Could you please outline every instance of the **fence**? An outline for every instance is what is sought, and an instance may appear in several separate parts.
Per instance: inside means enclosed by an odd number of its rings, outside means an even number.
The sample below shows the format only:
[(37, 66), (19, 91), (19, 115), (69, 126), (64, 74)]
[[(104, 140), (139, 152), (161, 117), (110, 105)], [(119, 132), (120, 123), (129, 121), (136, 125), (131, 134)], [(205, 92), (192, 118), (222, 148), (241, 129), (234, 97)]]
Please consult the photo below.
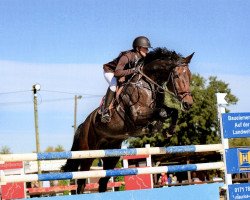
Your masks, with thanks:
[[(144, 174), (152, 174), (164, 172), (171, 173), (189, 171), (196, 171), (216, 169), (225, 170), (225, 179), (226, 187), (232, 182), (231, 175), (227, 174), (225, 148), (228, 148), (228, 140), (222, 136), (222, 144), (180, 146), (170, 147), (156, 147), (144, 148), (104, 150), (81, 151), (73, 152), (42, 153), (1, 155), (0, 156), (0, 162), (11, 161), (28, 161), (41, 160), (64, 159), (74, 159), (95, 158), (119, 156), (136, 155), (154, 155), (178, 153), (195, 152), (201, 152), (218, 151), (223, 154), (223, 161), (218, 162), (194, 164), (180, 165), (167, 166), (143, 168), (116, 169), (114, 170), (100, 170), (77, 172), (58, 173), (48, 174), (17, 175), (5, 176), (2, 171), (0, 182), (2, 183), (26, 181), (39, 181), (52, 180), (75, 179), (94, 177), (117, 176)], [(193, 200), (202, 198), (203, 199), (217, 199), (215, 189), (222, 185), (218, 184), (211, 186), (211, 184), (207, 184), (207, 186), (200, 186), (196, 193), (192, 197), (188, 197), (190, 192), (196, 191), (196, 186), (190, 189), (188, 195), (184, 192), (186, 188), (192, 186), (182, 186), (172, 190), (178, 190), (173, 197), (176, 199), (191, 199)], [(144, 195), (146, 200), (153, 193), (155, 199), (159, 194), (161, 199), (165, 194), (169, 197), (171, 190), (166, 194), (164, 188), (155, 193), (156, 189), (152, 190), (146, 197), (145, 194), (149, 192), (137, 192), (140, 193), (139, 197), (132, 197), (135, 199), (140, 199), (140, 197)], [(223, 103), (220, 103), (219, 94), (217, 96), (219, 116), (221, 125), (221, 132), (223, 135), (223, 132), (221, 116), (224, 111)], [(118, 195), (117, 198), (121, 199), (120, 195), (122, 195), (124, 199), (132, 199), (130, 198), (126, 198), (126, 192), (121, 194), (112, 194), (113, 195)], [(110, 194), (102, 194), (102, 199), (105, 199), (105, 196)], [(229, 192), (227, 192), (228, 198), (229, 200)], [(185, 193), (184, 196), (179, 193)], [(208, 194), (213, 194), (213, 197), (212, 197)], [(71, 197), (63, 197), (67, 199)], [(203, 192), (203, 187), (206, 188)]]

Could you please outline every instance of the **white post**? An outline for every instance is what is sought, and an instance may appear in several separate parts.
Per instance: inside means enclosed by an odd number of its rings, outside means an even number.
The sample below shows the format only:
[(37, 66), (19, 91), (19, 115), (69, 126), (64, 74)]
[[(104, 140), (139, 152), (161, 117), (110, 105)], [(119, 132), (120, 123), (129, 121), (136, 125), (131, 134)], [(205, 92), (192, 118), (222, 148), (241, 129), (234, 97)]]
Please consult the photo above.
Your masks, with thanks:
[[(24, 198), (27, 198), (27, 194), (26, 190), (27, 190), (26, 186), (26, 182), (22, 183), (24, 184)], [(23, 169), (22, 167), (21, 171), (21, 175), (25, 175), (25, 169), (24, 162), (22, 162)]]
[[(146, 159), (146, 166), (148, 167), (152, 167), (152, 161), (150, 153)], [(150, 148), (150, 144), (146, 144), (145, 146), (146, 148)]]
[[(152, 162), (151, 155), (150, 153), (146, 159), (146, 166), (148, 167), (152, 167)], [(151, 184), (152, 189), (153, 187), (153, 176), (154, 175), (150, 174)], [(150, 148), (150, 144), (146, 144), (145, 146), (146, 148)]]
[[(114, 182), (114, 177), (111, 177), (111, 182), (114, 183), (115, 181)], [(112, 191), (114, 192), (115, 191), (115, 187), (112, 187)]]
[[(128, 168), (128, 160), (123, 158), (123, 168)], [(123, 149), (127, 149), (127, 146), (124, 146)]]
[(221, 140), (223, 147), (223, 161), (225, 165), (224, 174), (225, 172), (225, 187), (227, 191), (227, 199), (229, 200), (229, 194), (228, 185), (231, 184), (232, 184), (232, 178), (231, 174), (228, 174), (227, 171), (227, 167), (225, 151), (227, 149), (229, 149), (229, 143), (227, 138), (224, 138), (223, 128), (222, 119), (222, 114), (225, 113), (225, 108), (224, 106), (228, 104), (225, 100), (226, 93), (216, 93), (217, 100), (218, 118), (220, 125)]
[(0, 187), (2, 185), (6, 185), (7, 184), (5, 180), (4, 181), (5, 175), (4, 170), (0, 170)]

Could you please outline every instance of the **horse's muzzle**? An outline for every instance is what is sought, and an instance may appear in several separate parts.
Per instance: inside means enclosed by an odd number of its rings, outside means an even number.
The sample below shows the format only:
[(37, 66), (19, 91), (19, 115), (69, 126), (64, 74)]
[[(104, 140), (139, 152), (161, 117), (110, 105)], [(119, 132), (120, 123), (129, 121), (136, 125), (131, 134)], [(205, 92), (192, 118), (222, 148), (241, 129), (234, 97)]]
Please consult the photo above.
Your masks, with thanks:
[(182, 106), (185, 111), (188, 111), (192, 106), (193, 105), (186, 102), (182, 102)]
[(181, 105), (182, 103), (182, 108), (186, 111), (187, 111), (192, 107), (193, 103), (193, 99), (191, 95), (186, 95), (182, 100)]

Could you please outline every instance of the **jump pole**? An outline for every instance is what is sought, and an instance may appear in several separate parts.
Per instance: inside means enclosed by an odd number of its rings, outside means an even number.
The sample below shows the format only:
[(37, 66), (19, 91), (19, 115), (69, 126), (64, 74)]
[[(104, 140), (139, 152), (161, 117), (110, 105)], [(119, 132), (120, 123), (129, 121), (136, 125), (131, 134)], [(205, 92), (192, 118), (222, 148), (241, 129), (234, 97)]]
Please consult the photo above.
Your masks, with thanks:
[(19, 175), (11, 175), (5, 176), (3, 172), (0, 177), (0, 184), (4, 184), (12, 182), (24, 182), (39, 181), (58, 180), (77, 179), (94, 178), (92, 177), (99, 178), (103, 177), (124, 176), (128, 175), (149, 174), (156, 174), (164, 172), (169, 173), (181, 172), (190, 171), (198, 171), (218, 169), (223, 170), (225, 166), (223, 162), (212, 162), (210, 163), (190, 164), (184, 165), (162, 166), (157, 167), (139, 168), (118, 169), (112, 170), (99, 170), (76, 172), (53, 173), (41, 174)]
[(55, 152), (41, 153), (14, 154), (0, 154), (0, 164), (5, 162), (22, 161), (31, 161), (43, 160), (66, 159), (78, 159), (95, 158), (110, 157), (114, 157), (132, 155), (158, 155), (163, 154), (186, 153), (200, 152), (223, 151), (223, 144), (211, 144), (209, 145), (193, 145), (181, 146), (159, 147), (141, 148), (119, 149), (94, 150), (82, 151)]

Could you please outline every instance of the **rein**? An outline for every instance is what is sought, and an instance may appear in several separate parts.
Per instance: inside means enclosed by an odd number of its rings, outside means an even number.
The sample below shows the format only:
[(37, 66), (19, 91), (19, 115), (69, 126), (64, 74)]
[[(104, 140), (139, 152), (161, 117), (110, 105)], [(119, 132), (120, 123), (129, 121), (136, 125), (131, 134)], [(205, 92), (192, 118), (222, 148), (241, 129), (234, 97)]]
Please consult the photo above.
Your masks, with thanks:
[[(178, 100), (176, 97), (176, 95), (163, 87), (157, 83), (145, 74), (139, 69), (138, 72), (140, 74), (148, 80), (148, 81), (156, 86), (162, 90), (164, 91), (161, 93), (166, 92), (176, 99)], [(168, 83), (169, 80), (171, 75), (169, 75), (169, 77), (167, 81)], [(156, 90), (159, 92), (160, 92), (162, 91)]]
[[(157, 86), (157, 90), (158, 92), (162, 92), (158, 90), (159, 87), (163, 92), (162, 93), (166, 92), (167, 93), (172, 97), (174, 98), (172, 99), (180, 103), (180, 109), (184, 111), (185, 109), (183, 107), (182, 103), (181, 103), (184, 97), (190, 94), (190, 92), (183, 92), (181, 99), (179, 101), (178, 94), (179, 94), (176, 88), (175, 83), (174, 85), (173, 83), (174, 88), (174, 92), (171, 92), (167, 89), (157, 83), (141, 71), (140, 67), (138, 70), (138, 73), (148, 80), (151, 83), (156, 86)], [(165, 82), (168, 83), (170, 79), (174, 83), (174, 80), (173, 73), (172, 71), (169, 75), (168, 80)]]

